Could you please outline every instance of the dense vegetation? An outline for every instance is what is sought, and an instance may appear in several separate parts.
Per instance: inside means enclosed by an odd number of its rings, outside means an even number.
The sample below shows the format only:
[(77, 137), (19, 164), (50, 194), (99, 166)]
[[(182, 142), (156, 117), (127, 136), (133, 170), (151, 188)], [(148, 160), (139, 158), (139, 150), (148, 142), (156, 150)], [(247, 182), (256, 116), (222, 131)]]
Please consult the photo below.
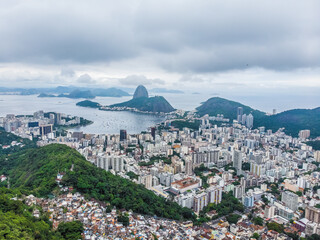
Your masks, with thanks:
[(100, 104), (99, 103), (88, 100), (84, 100), (84, 101), (79, 102), (76, 104), (77, 106), (86, 107), (95, 108), (99, 108), (100, 106)]
[(244, 207), (242, 203), (236, 198), (234, 197), (232, 192), (231, 191), (227, 193), (222, 192), (224, 193), (222, 195), (222, 199), (221, 203), (217, 204), (211, 203), (202, 210), (201, 214), (207, 213), (210, 211), (214, 210), (218, 213), (217, 217), (226, 216), (231, 214), (235, 211), (243, 212), (244, 211)]
[[(36, 144), (32, 141), (31, 140), (19, 137), (11, 133), (6, 132), (3, 128), (0, 128), (0, 156), (5, 154), (9, 154), (20, 151), (25, 149), (32, 148), (36, 147)], [(21, 143), (21, 145), (13, 146), (12, 146), (9, 148), (3, 149), (3, 146), (8, 145), (9, 145), (14, 141), (18, 142), (16, 143)]]
[(84, 230), (83, 225), (80, 221), (75, 221), (71, 222), (64, 222), (60, 223), (57, 230), (64, 239), (73, 240), (83, 239), (81, 235), (83, 231)]
[(268, 230), (273, 230), (279, 233), (283, 233), (284, 229), (284, 226), (275, 222), (269, 222), (271, 223), (267, 223), (267, 226)]
[(310, 146), (315, 150), (320, 150), (320, 140), (315, 140), (317, 141), (309, 141), (305, 143)]
[(251, 108), (240, 103), (217, 97), (209, 99), (197, 108), (198, 114), (201, 116), (208, 114), (211, 116), (215, 116), (218, 114), (223, 114), (227, 118), (232, 119), (230, 120), (236, 119), (237, 110), (238, 106), (243, 108), (243, 113), (247, 114), (251, 113), (254, 117), (254, 128), (262, 126), (266, 127), (266, 129), (270, 129), (275, 132), (280, 128), (285, 128), (285, 133), (294, 136), (298, 136), (299, 131), (305, 129), (309, 129), (311, 133), (311, 137), (315, 137), (320, 136), (320, 108), (310, 109), (295, 109), (282, 112), (281, 113), (269, 116), (262, 112)]
[(237, 109), (238, 107), (242, 107), (244, 112), (242, 113), (247, 114), (251, 113), (254, 117), (255, 119), (260, 118), (265, 116), (265, 113), (262, 112), (258, 110), (255, 110), (238, 102), (232, 101), (218, 97), (214, 97), (209, 99), (196, 109), (199, 115), (202, 116), (206, 114), (207, 114), (211, 116), (215, 116), (218, 114), (223, 114), (225, 118), (232, 120), (237, 118)]
[(18, 191), (14, 191), (4, 188), (0, 188), (0, 239), (41, 239), (45, 240), (72, 239), (76, 240), (81, 238), (81, 234), (83, 230), (82, 223), (78, 222), (61, 223), (59, 226), (57, 231), (52, 231), (52, 224), (49, 220), (48, 215), (40, 210), (40, 218), (33, 217), (32, 213), (35, 207), (26, 205), (22, 202), (18, 200), (11, 200), (14, 196), (20, 195)]
[(320, 136), (320, 108), (313, 109), (296, 109), (283, 112), (275, 115), (267, 116), (263, 118), (258, 121), (254, 121), (254, 127), (264, 126), (268, 129), (273, 129), (271, 130), (276, 131), (280, 128), (284, 127), (286, 134), (294, 136), (298, 136), (299, 131), (305, 129), (309, 129), (311, 137), (315, 137)]
[(161, 96), (156, 96), (154, 97), (149, 97), (151, 98), (143, 97), (135, 98), (125, 102), (112, 105), (109, 106), (112, 107), (124, 107), (135, 108), (141, 111), (160, 113), (160, 112), (167, 113), (171, 112), (175, 110), (165, 98)]
[[(181, 207), (176, 203), (172, 202), (156, 195), (142, 186), (134, 183), (129, 180), (114, 175), (102, 169), (96, 167), (87, 161), (75, 150), (64, 145), (52, 144), (47, 146), (30, 151), (27, 151), (20, 154), (14, 154), (8, 157), (8, 160), (0, 159), (0, 174), (4, 172), (10, 176), (11, 186), (34, 194), (38, 196), (47, 196), (48, 194), (57, 192), (58, 188), (55, 179), (58, 172), (65, 172), (62, 183), (66, 186), (73, 186), (75, 190), (80, 192), (89, 198), (94, 198), (98, 200), (108, 202), (113, 206), (130, 210), (139, 213), (175, 219), (193, 219), (193, 214), (191, 209)], [(73, 164), (73, 171), (70, 170)]]

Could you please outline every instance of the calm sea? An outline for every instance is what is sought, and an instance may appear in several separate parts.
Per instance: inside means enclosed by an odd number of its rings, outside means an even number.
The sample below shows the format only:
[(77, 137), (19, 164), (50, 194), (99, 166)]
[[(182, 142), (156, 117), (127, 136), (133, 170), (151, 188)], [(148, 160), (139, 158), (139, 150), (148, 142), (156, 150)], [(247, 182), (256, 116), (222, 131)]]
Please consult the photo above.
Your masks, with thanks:
[[(57, 98), (39, 98), (35, 95), (28, 96), (12, 95), (0, 95), (0, 116), (4, 116), (7, 114), (33, 114), (33, 112), (40, 110), (65, 113), (86, 118), (95, 122), (88, 126), (75, 129), (87, 133), (107, 133), (112, 134), (119, 133), (120, 129), (126, 129), (128, 133), (139, 133), (156, 124), (162, 121), (163, 117), (152, 115), (141, 114), (129, 112), (121, 112), (101, 111), (96, 109), (84, 108), (76, 106), (76, 103), (80, 101), (79, 99)], [(274, 107), (278, 112), (295, 108), (312, 108), (320, 106), (320, 96), (310, 96), (306, 95), (300, 96), (286, 96), (282, 95), (274, 96), (238, 96), (225, 94), (223, 97), (231, 100), (238, 101), (244, 104), (263, 111), (271, 112)], [(174, 108), (188, 110), (193, 110), (209, 98), (215, 96), (214, 94), (205, 94), (162, 94), (171, 104)], [(133, 97), (112, 98), (110, 97), (98, 97), (92, 101), (98, 102), (104, 105), (113, 104), (129, 100)]]

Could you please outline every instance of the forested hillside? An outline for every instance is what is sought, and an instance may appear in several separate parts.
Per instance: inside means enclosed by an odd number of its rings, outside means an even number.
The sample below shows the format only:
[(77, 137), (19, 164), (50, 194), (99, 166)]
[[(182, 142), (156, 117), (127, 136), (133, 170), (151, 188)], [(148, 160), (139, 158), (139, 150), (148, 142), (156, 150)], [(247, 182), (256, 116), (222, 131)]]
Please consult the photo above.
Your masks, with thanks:
[[(84, 194), (89, 198), (94, 198), (108, 203), (119, 208), (124, 208), (139, 213), (175, 219), (189, 219), (193, 218), (192, 210), (180, 207), (177, 203), (172, 202), (156, 195), (141, 185), (137, 185), (129, 180), (123, 178), (112, 174), (91, 164), (75, 150), (64, 145), (52, 144), (47, 146), (11, 155), (6, 159), (0, 159), (0, 174), (4, 173), (10, 176), (11, 186), (25, 192), (45, 197), (49, 194), (53, 193), (58, 194), (58, 186), (55, 181), (58, 172), (66, 172), (62, 182), (66, 186), (73, 186), (75, 190)], [(73, 164), (73, 171), (70, 170)]]

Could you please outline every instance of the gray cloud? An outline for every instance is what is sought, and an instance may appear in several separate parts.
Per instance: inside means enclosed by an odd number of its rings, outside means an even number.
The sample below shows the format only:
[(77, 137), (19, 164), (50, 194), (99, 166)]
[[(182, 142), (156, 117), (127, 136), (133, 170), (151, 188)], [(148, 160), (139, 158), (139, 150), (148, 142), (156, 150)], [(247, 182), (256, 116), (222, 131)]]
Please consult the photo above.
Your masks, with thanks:
[[(125, 1), (104, 1), (100, 0), (88, 1), (71, 0), (58, 3), (54, 1), (28, 1), (19, 0), (15, 1), (0, 1), (0, 22), (5, 23), (0, 25), (0, 62), (44, 65), (101, 64), (121, 63), (123, 61), (137, 63), (137, 59), (148, 59), (148, 63), (141, 60), (140, 65), (151, 64), (165, 71), (181, 73), (207, 73), (259, 67), (277, 71), (320, 67), (320, 23), (319, 18), (320, 2), (316, 0), (304, 1), (297, 0), (269, 1), (236, 0), (226, 1), (204, 1), (190, 0), (164, 1), (146, 0), (129, 2)], [(134, 79), (123, 79), (122, 82), (133, 83)], [(161, 85), (159, 80), (152, 80)]]
[(128, 86), (136, 86), (141, 84), (144, 85), (164, 85), (165, 83), (165, 81), (160, 79), (150, 79), (143, 75), (131, 75), (124, 78), (118, 80), (120, 84)]
[(75, 73), (74, 70), (73, 70), (69, 68), (62, 68), (60, 74), (61, 76), (66, 77), (74, 77)]
[(92, 79), (92, 77), (88, 74), (82, 74), (82, 76), (81, 74), (77, 80), (78, 83), (91, 84), (97, 83), (96, 82), (96, 81)]

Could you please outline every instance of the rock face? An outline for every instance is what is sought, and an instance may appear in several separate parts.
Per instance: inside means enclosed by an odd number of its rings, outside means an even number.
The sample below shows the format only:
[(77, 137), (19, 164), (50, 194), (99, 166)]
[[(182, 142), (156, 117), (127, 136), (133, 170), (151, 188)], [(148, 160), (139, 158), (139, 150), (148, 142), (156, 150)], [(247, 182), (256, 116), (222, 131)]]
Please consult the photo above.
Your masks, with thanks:
[(134, 99), (142, 97), (144, 97), (148, 98), (148, 92), (146, 88), (142, 85), (139, 85), (136, 89), (134, 93), (133, 98)]

